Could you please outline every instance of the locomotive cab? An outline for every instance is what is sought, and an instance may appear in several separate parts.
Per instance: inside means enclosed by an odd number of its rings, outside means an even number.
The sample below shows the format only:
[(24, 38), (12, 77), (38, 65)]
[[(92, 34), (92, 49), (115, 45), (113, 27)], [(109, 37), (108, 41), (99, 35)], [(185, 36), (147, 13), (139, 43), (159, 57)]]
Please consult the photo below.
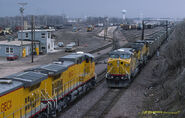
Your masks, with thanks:
[(141, 50), (143, 58), (143, 63), (146, 63), (148, 55), (149, 55), (149, 46), (147, 41), (143, 40), (139, 40), (134, 43), (142, 45), (142, 52)]
[(7, 93), (3, 96), (5, 98), (1, 98), (0, 102), (1, 104), (1, 100), (8, 100), (9, 102), (9, 107), (8, 105), (9, 110), (10, 111), (6, 112), (7, 108), (4, 109), (5, 116), (2, 117), (5, 118), (5, 117), (12, 118), (18, 118), (22, 117), (26, 118), (30, 118), (38, 115), (38, 113), (43, 114), (41, 113), (46, 113), (47, 106), (46, 104), (42, 104), (40, 99), (41, 97), (41, 88), (40, 86), (42, 81), (43, 81), (49, 77), (45, 74), (34, 72), (22, 72), (15, 74), (5, 77), (6, 80), (11, 80), (9, 84), (3, 86), (7, 86), (12, 87), (11, 88), (9, 91), (9, 88), (7, 87), (8, 89)]
[(114, 51), (109, 54), (109, 59), (107, 65), (107, 69), (106, 80), (108, 84), (109, 87), (127, 87), (131, 80), (131, 75), (132, 77), (135, 71), (136, 61), (135, 57), (135, 53), (133, 49), (129, 48), (123, 48)]

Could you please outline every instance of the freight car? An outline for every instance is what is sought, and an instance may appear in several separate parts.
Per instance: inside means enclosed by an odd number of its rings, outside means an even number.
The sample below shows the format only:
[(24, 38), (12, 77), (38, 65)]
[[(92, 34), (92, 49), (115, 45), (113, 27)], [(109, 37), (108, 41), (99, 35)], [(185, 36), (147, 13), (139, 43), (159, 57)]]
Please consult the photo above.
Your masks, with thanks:
[(165, 33), (163, 32), (158, 32), (155, 36), (155, 38), (149, 38), (145, 40), (139, 40), (133, 43), (129, 43), (122, 48), (117, 50), (112, 51), (109, 55), (109, 58), (107, 64), (107, 69), (106, 80), (108, 87), (128, 87), (131, 82), (136, 75), (141, 69), (141, 68), (155, 53), (159, 48), (162, 43), (164, 43), (165, 39)]
[(133, 30), (137, 29), (138, 25), (136, 24), (131, 24), (130, 27), (131, 30)]
[(120, 24), (120, 27), (124, 30), (129, 30), (130, 29), (130, 25), (128, 24)]
[(4, 118), (8, 117), (12, 118), (14, 117), (19, 118), (42, 117), (47, 117), (56, 116), (56, 112), (63, 110), (67, 105), (86, 92), (91, 88), (95, 86), (95, 66), (94, 57), (90, 54), (81, 52), (77, 52), (60, 58), (57, 62), (54, 62), (49, 64), (26, 70), (23, 72), (8, 76), (0, 79), (0, 108), (1, 112), (0, 114), (0, 118)]
[(141, 29), (141, 26), (138, 24), (120, 24), (120, 27), (124, 30), (136, 30), (137, 28), (137, 30)]
[(87, 28), (87, 32), (92, 32), (94, 30), (94, 26), (93, 25), (89, 25)]

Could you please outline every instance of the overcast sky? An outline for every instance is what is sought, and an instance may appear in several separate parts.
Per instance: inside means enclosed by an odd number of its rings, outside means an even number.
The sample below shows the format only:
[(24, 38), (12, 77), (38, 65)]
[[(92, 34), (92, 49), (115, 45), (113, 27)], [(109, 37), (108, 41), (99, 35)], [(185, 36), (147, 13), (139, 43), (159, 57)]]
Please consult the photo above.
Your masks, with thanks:
[(144, 17), (167, 17), (180, 18), (184, 18), (185, 16), (185, 0), (0, 0), (0, 16), (13, 16), (20, 15), (19, 12), (19, 6), (17, 3), (23, 2), (27, 2), (29, 4), (25, 6), (25, 14), (28, 15), (41, 15), (45, 14), (52, 15), (58, 15), (65, 14), (70, 17), (74, 17), (95, 16), (106, 16), (121, 17), (121, 10), (125, 9), (126, 11), (127, 9), (127, 17), (137, 17), (141, 15), (142, 13)]

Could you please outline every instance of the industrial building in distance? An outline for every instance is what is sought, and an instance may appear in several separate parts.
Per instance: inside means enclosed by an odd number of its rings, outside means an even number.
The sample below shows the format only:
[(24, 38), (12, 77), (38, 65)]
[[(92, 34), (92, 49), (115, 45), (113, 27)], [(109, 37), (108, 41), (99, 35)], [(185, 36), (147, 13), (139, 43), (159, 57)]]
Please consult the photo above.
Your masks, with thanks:
[[(34, 41), (36, 41), (40, 42), (39, 51), (41, 53), (45, 54), (54, 50), (54, 45), (55, 39), (52, 38), (52, 32), (56, 30), (54, 29), (37, 29), (36, 31), (35, 29)], [(29, 41), (33, 40), (31, 38), (31, 32), (32, 34), (31, 30), (22, 30), (24, 31), (19, 31), (18, 34), (18, 40)], [(22, 36), (21, 38), (21, 34), (22, 32)]]
[[(21, 41), (16, 40), (12, 41), (5, 40), (7, 41), (0, 41), (0, 56), (3, 57), (8, 57), (8, 56), (12, 55), (16, 56), (15, 55), (19, 57), (25, 57), (29, 55), (31, 55), (32, 43), (31, 41), (24, 41), (22, 42), (23, 44), (21, 47)], [(34, 51), (38, 56), (39, 52), (39, 42), (34, 42), (34, 47), (35, 47)]]
[[(0, 57), (7, 57), (11, 55), (21, 57), (25, 57), (32, 54), (32, 45), (31, 30), (25, 30), (21, 31), (21, 29), (18, 33), (18, 40), (14, 39), (15, 40), (10, 40), (0, 41)], [(54, 45), (55, 39), (52, 38), (52, 32), (56, 30), (54, 29), (38, 29), (34, 31), (33, 49), (33, 53), (37, 55), (42, 54), (46, 54), (53, 51), (54, 49)]]

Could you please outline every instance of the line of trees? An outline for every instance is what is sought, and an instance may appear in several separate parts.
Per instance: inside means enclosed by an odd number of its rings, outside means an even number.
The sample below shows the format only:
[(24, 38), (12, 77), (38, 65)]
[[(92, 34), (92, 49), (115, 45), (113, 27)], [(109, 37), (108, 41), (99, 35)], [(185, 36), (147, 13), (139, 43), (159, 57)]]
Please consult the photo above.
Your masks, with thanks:
[[(53, 15), (38, 15), (34, 17), (36, 18), (35, 19), (36, 25), (58, 25), (63, 24), (67, 22), (67, 19), (65, 15), (59, 15), (61, 16)], [(12, 17), (0, 17), (0, 27), (10, 27), (21, 26), (21, 16), (16, 16)], [(24, 20), (28, 22), (28, 24), (31, 24), (31, 15), (26, 15), (28, 16), (24, 16)]]
[[(122, 18), (110, 17), (95, 17), (91, 16), (86, 18), (66, 18), (68, 17), (64, 14), (62, 15), (36, 15), (35, 18), (35, 25), (38, 26), (61, 26), (65, 24), (71, 24), (70, 26), (72, 26), (72, 24), (84, 25), (95, 25), (100, 23), (103, 24), (113, 24), (118, 25), (124, 22)], [(15, 16), (13, 17), (0, 17), (0, 28), (4, 28), (9, 27), (14, 31), (15, 30), (17, 30), (16, 27), (19, 27), (19, 30), (21, 25), (22, 27), (22, 23), (21, 16)], [(31, 15), (26, 15), (28, 16), (24, 16), (24, 21), (27, 21), (27, 24), (30, 25), (31, 23)], [(127, 23), (133, 22), (132, 19), (126, 19), (127, 21)], [(69, 20), (73, 22), (68, 22)]]
[[(35, 19), (36, 25), (59, 25), (67, 23), (68, 19), (66, 16), (67, 15), (38, 15), (34, 17), (36, 18)], [(105, 19), (106, 20), (110, 23), (121, 23), (123, 22), (122, 18), (117, 18), (113, 17), (107, 18), (109, 17), (88, 17), (85, 19), (79, 18), (75, 18), (72, 20), (76, 19), (75, 20), (80, 23), (91, 24), (105, 23)], [(10, 27), (21, 26), (21, 16), (16, 16), (12, 17), (0, 17), (0, 27)], [(24, 20), (28, 22), (28, 24), (31, 24), (31, 15), (26, 15), (28, 16), (24, 16)]]

